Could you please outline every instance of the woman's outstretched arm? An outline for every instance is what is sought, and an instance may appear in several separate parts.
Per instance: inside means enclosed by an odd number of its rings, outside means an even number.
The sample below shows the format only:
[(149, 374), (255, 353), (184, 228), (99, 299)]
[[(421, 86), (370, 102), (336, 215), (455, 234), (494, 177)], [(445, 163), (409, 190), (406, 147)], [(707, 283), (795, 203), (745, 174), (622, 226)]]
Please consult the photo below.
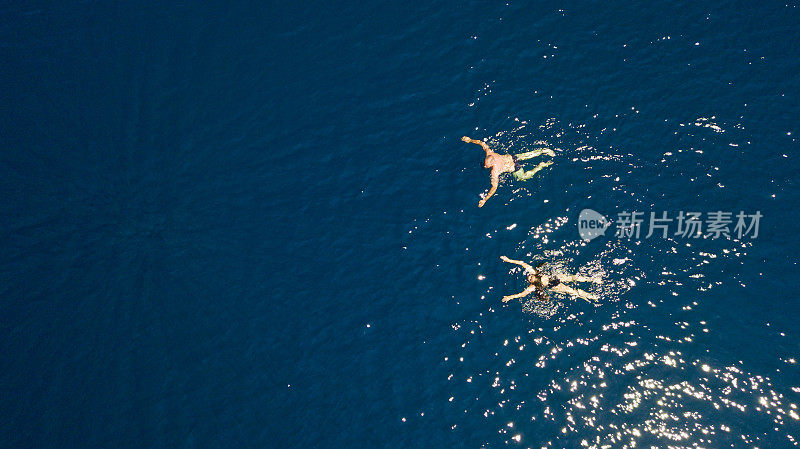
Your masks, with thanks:
[(505, 296), (503, 297), (502, 302), (507, 302), (514, 299), (523, 297), (527, 296), (535, 291), (536, 287), (533, 285), (528, 285), (530, 286), (521, 292), (513, 295)]
[(525, 262), (511, 259), (503, 255), (503, 256), (499, 257), (505, 262), (516, 264), (521, 266), (527, 271), (532, 273), (535, 271), (533, 267)]

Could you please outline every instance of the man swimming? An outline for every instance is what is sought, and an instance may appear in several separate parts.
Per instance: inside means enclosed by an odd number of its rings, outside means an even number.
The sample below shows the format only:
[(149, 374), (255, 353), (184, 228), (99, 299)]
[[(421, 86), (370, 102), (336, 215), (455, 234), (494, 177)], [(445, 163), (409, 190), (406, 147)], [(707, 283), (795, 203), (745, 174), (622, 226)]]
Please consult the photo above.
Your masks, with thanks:
[(520, 293), (503, 297), (502, 301), (507, 302), (513, 299), (525, 297), (535, 292), (537, 300), (545, 301), (550, 300), (547, 291), (564, 294), (584, 299), (590, 302), (598, 297), (580, 289), (574, 289), (564, 284), (564, 282), (589, 282), (602, 283), (600, 279), (586, 277), (578, 275), (571, 276), (558, 273), (553, 277), (543, 274), (540, 270), (544, 262), (541, 263), (535, 268), (524, 262), (511, 259), (501, 255), (501, 260), (510, 263), (516, 264), (524, 268), (529, 286)]
[(482, 207), (489, 198), (496, 192), (499, 182), (499, 178), (502, 173), (512, 173), (516, 179), (522, 181), (527, 180), (534, 176), (537, 172), (550, 165), (552, 165), (553, 161), (543, 162), (539, 164), (531, 170), (525, 171), (519, 161), (528, 159), (544, 154), (546, 154), (552, 157), (556, 155), (552, 150), (547, 148), (535, 150), (517, 155), (502, 155), (492, 151), (485, 142), (464, 136), (461, 141), (480, 145), (484, 149), (486, 156), (484, 163), (484, 168), (491, 168), (491, 188), (486, 196), (479, 202), (478, 206)]

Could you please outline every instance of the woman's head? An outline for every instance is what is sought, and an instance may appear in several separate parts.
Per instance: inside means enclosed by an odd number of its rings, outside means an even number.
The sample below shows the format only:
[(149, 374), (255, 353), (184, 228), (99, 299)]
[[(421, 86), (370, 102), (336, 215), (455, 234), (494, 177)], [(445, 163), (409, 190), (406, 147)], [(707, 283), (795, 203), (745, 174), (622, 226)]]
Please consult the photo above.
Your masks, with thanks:
[(549, 276), (545, 275), (541, 275), (539, 279), (543, 287), (547, 287), (549, 283)]

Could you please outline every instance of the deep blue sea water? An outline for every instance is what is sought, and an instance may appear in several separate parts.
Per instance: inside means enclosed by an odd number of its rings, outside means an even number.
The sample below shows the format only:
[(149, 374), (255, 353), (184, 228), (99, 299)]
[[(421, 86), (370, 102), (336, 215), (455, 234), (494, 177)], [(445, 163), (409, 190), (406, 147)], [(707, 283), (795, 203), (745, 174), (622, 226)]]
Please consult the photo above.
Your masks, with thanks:
[[(218, 6), (168, 3), (20, 2), (0, 6), (0, 241), (0, 448), (269, 447), (704, 447), (794, 447), (800, 444), (800, 377), (797, 183), (800, 106), (800, 8), (796, 2), (583, 2), (567, 4), (473, 1), (418, 4), (301, 2)], [(586, 207), (616, 219), (618, 212), (741, 211), (763, 214), (757, 239), (659, 237), (624, 240), (608, 233), (586, 244), (577, 235), (578, 213)], [(525, 287), (521, 272), (498, 259), (502, 255), (600, 277), (597, 304), (555, 295), (549, 304), (499, 300)], [(480, 210), (476, 204), (490, 184), (479, 147), (459, 141), (463, 135), (487, 140), (498, 152), (514, 154), (544, 145), (556, 150), (555, 164), (526, 183), (504, 176), (497, 194)]]

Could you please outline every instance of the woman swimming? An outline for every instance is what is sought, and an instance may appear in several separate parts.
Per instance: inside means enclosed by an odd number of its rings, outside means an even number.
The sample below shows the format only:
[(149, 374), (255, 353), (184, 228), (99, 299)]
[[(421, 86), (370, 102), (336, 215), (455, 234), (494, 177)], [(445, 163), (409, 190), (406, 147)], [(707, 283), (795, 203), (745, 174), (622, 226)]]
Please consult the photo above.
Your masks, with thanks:
[(524, 262), (511, 259), (505, 256), (500, 256), (501, 260), (518, 265), (524, 268), (529, 286), (521, 292), (516, 294), (503, 297), (502, 301), (507, 302), (513, 299), (525, 297), (534, 292), (538, 300), (545, 301), (549, 300), (548, 291), (565, 294), (584, 299), (588, 301), (597, 300), (597, 296), (589, 293), (581, 289), (575, 289), (564, 284), (564, 282), (594, 282), (598, 284), (602, 282), (599, 278), (591, 278), (578, 275), (571, 276), (558, 273), (552, 277), (542, 273), (540, 269), (544, 264), (544, 261), (535, 268)]

